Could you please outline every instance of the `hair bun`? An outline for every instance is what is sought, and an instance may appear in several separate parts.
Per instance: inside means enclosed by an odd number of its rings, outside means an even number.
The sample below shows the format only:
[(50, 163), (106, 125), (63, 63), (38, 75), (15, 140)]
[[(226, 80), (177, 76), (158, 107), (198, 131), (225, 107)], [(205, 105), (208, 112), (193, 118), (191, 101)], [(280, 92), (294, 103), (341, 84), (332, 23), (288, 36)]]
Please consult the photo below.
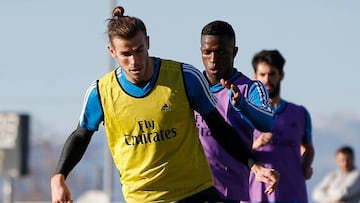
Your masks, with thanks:
[(118, 6), (114, 8), (112, 14), (113, 17), (123, 17), (124, 15), (124, 8), (120, 6)]

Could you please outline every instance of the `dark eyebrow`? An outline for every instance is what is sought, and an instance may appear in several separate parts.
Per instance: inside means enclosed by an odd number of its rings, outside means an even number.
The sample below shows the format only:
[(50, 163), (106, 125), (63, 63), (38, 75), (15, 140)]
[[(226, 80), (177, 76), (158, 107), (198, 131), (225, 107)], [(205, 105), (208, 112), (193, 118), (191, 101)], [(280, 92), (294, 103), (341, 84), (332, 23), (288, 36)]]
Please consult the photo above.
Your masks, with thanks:
[(141, 46), (135, 48), (135, 50), (124, 51), (120, 52), (121, 54), (126, 55), (130, 53), (133, 53), (138, 51), (144, 48), (146, 46), (142, 44), (143, 45), (139, 45)]

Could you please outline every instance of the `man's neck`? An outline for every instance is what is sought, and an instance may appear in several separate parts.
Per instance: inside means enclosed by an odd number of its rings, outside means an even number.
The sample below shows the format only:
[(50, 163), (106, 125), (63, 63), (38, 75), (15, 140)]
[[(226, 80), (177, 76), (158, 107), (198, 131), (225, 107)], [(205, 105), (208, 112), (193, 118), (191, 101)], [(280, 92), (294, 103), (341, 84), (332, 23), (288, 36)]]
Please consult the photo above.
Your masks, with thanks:
[(146, 68), (146, 72), (144, 78), (144, 80), (142, 81), (137, 82), (136, 85), (142, 88), (143, 87), (150, 81), (154, 73), (155, 61), (153, 58), (149, 57), (147, 60)]
[(270, 105), (273, 109), (277, 108), (281, 100), (281, 98), (279, 94), (278, 96), (276, 96), (272, 98), (269, 99)]

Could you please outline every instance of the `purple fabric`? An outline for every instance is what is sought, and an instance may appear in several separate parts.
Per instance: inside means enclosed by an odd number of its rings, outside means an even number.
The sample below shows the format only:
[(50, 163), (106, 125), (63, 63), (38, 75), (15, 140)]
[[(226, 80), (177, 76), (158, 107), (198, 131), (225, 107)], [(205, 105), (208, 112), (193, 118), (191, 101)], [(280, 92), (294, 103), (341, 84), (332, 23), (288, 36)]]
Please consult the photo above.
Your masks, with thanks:
[[(249, 175), (249, 171), (248, 167), (236, 160), (222, 148), (210, 134), (210, 132), (206, 124), (199, 114), (195, 112), (196, 123), (199, 130), (200, 139), (209, 162), (213, 175), (215, 187), (217, 188), (226, 199), (239, 200), (248, 200), (249, 196), (248, 183)], [(241, 114), (235, 111), (229, 101), (229, 90), (225, 88), (213, 94), (218, 98), (217, 108), (220, 113), (230, 125), (234, 127), (238, 132), (240, 136), (247, 145), (251, 148), (252, 140), (253, 128), (248, 125), (242, 118)], [(248, 87), (252, 81), (243, 75), (233, 82), (238, 86), (243, 95), (246, 95)]]
[[(261, 162), (265, 164), (265, 166), (273, 168), (279, 171), (281, 175), (279, 183), (275, 190), (275, 192), (268, 196), (264, 192), (266, 185), (255, 180), (255, 176), (251, 171), (250, 176), (250, 196), (251, 202), (269, 201), (286, 202), (292, 201), (301, 202), (307, 202), (307, 196), (305, 180), (302, 169), (302, 159), (300, 153), (300, 148), (304, 134), (305, 136), (305, 111), (303, 107), (295, 105), (291, 103), (286, 103), (284, 110), (275, 114), (275, 124), (273, 131), (272, 144), (262, 147), (255, 152), (255, 157)], [(254, 136), (254, 140), (260, 135), (260, 131), (255, 131)]]

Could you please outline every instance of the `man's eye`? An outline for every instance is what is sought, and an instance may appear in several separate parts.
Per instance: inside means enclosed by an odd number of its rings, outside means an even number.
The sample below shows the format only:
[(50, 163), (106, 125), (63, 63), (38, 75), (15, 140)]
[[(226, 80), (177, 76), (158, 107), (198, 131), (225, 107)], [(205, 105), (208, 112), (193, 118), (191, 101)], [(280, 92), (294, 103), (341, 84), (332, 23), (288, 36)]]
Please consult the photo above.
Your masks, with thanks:
[(224, 54), (224, 51), (223, 50), (219, 50), (218, 49), (217, 54), (222, 55)]
[(122, 55), (128, 57), (132, 55), (133, 54), (129, 53), (125, 52), (126, 53), (122, 53)]

